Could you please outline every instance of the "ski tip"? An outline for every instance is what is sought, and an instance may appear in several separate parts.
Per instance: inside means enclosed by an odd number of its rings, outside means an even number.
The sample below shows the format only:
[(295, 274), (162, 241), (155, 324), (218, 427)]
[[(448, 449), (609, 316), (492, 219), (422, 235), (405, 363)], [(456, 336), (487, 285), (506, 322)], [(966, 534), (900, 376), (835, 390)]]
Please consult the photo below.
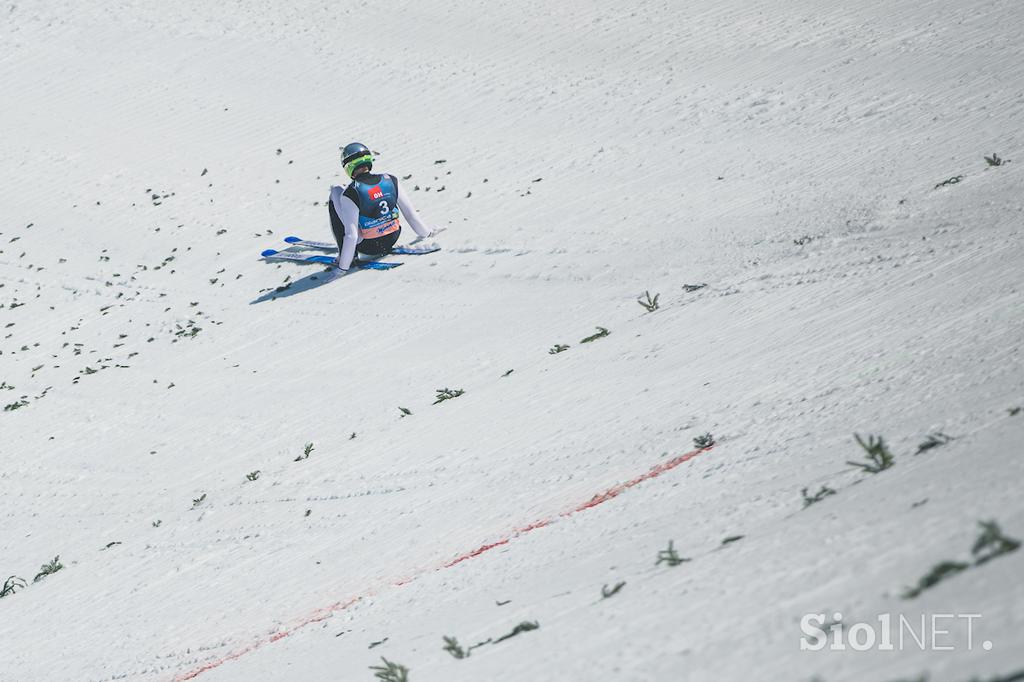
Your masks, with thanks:
[(267, 249), (263, 251), (259, 254), (263, 257), (267, 257), (275, 255), (279, 252), (278, 251), (274, 249)]
[(300, 238), (295, 236), (288, 236), (284, 238), (284, 241), (288, 243), (294, 243), (304, 241)]

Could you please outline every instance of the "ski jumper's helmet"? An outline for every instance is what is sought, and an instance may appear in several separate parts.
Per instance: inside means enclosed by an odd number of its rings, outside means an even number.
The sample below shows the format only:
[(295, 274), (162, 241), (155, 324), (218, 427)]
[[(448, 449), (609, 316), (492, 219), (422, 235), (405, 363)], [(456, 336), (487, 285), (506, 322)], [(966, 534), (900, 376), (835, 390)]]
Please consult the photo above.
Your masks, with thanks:
[(372, 167), (373, 158), (369, 149), (363, 144), (356, 142), (352, 142), (344, 147), (341, 157), (343, 166), (347, 174), (352, 177), (354, 171), (359, 167), (364, 166), (368, 169)]

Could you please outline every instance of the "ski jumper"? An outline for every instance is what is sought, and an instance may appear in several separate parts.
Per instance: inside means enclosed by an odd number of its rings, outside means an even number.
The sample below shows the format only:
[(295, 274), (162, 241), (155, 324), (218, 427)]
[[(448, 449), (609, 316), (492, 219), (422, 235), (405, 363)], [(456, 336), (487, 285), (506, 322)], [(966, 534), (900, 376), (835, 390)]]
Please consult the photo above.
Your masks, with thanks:
[(428, 237), (432, 230), (424, 225), (415, 209), (406, 197), (400, 192), (397, 178), (392, 175), (366, 172), (359, 175), (345, 188), (332, 185), (329, 203), (329, 212), (333, 234), (339, 248), (338, 267), (345, 272), (349, 269), (357, 251), (370, 255), (380, 255), (389, 253), (401, 234), (401, 218), (405, 219), (419, 237)]

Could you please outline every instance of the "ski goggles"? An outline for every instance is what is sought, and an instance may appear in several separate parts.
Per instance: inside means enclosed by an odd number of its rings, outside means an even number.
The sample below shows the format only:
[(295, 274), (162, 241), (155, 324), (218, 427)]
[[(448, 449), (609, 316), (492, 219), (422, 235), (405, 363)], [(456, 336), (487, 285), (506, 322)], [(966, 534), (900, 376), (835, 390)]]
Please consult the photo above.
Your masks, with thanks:
[(369, 154), (362, 154), (362, 155), (349, 159), (344, 162), (344, 168), (346, 172), (350, 177), (355, 169), (360, 166), (371, 166), (374, 158)]

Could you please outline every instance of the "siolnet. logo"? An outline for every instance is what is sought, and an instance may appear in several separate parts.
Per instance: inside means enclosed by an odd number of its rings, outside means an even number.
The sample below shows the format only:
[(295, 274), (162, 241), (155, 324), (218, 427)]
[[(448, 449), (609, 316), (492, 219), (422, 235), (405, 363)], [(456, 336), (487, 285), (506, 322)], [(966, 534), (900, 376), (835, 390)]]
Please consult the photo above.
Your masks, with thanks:
[[(972, 652), (975, 647), (974, 621), (983, 619), (981, 613), (919, 613), (919, 620), (904, 614), (880, 613), (876, 615), (877, 626), (871, 621), (856, 622), (847, 626), (841, 612), (835, 612), (828, 621), (825, 613), (808, 613), (801, 618), (800, 625), (803, 636), (799, 642), (800, 651), (821, 651), (827, 648), (831, 651), (866, 651), (872, 649), (883, 651), (902, 651), (915, 647), (922, 651), (948, 651), (965, 649)], [(987, 639), (981, 642), (981, 648), (986, 651), (992, 650), (993, 642)]]
[(378, 200), (383, 197), (383, 193), (382, 189), (378, 186), (374, 186), (369, 189), (369, 196), (371, 200)]

